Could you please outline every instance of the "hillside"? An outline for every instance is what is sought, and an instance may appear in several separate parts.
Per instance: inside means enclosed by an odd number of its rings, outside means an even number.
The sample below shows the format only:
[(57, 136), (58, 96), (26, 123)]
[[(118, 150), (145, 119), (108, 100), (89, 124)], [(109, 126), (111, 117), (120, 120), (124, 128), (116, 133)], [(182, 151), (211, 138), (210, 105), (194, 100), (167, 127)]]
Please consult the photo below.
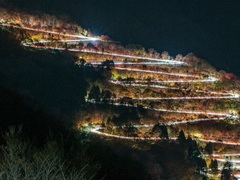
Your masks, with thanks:
[[(233, 74), (222, 71), (218, 71), (206, 61), (197, 57), (192, 53), (173, 57), (166, 51), (160, 53), (153, 49), (146, 50), (140, 45), (131, 44), (124, 46), (106, 36), (96, 37), (76, 24), (68, 23), (48, 15), (40, 15), (12, 13), (2, 10), (0, 14), (1, 37), (0, 46), (3, 50), (0, 55), (1, 59), (0, 73), (3, 86), (11, 89), (31, 99), (28, 103), (34, 108), (42, 110), (53, 115), (59, 119), (72, 122), (74, 127), (90, 135), (90, 139), (93, 143), (89, 150), (101, 163), (110, 157), (112, 152), (114, 157), (120, 159), (112, 173), (106, 174), (106, 179), (111, 179), (120, 172), (116, 168), (123, 168), (124, 173), (117, 178), (121, 179), (138, 179), (137, 170), (144, 168), (142, 179), (197, 179), (203, 177), (215, 179), (224, 176), (239, 177), (239, 136), (240, 128), (239, 124), (240, 106), (239, 78)], [(105, 174), (114, 162), (110, 159), (103, 163), (98, 175), (99, 177)], [(124, 158), (128, 159), (130, 165), (124, 168)], [(110, 154), (100, 154), (102, 150), (109, 149)], [(180, 167), (183, 161), (183, 166), (173, 174), (172, 170)], [(128, 175), (130, 166), (134, 166)], [(96, 146), (99, 151), (93, 151)], [(230, 163), (229, 167), (224, 167)], [(227, 155), (230, 159), (225, 158)]]

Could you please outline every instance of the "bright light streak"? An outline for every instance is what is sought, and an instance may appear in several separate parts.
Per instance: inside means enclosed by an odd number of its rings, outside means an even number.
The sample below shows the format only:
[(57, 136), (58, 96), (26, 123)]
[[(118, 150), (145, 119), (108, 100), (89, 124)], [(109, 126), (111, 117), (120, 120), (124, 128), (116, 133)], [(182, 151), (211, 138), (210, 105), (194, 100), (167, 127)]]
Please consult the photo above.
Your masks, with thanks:
[(35, 44), (40, 43), (44, 44), (45, 43), (60, 43), (58, 42), (65, 43), (73, 43), (84, 42), (93, 41), (89, 38), (87, 39), (85, 38), (83, 39), (69, 40), (52, 40), (54, 41), (48, 40), (36, 41), (29, 44)]
[(236, 98), (240, 98), (240, 95), (235, 93), (232, 93), (231, 95)]
[(231, 114), (221, 113), (206, 111), (197, 111), (181, 110), (174, 110), (164, 109), (150, 108), (146, 108), (146, 109), (162, 112), (169, 112), (176, 113), (191, 114), (199, 114), (210, 115), (223, 116), (235, 119), (240, 117), (232, 115)]
[[(132, 83), (125, 83), (122, 81), (115, 81), (111, 80), (110, 82), (114, 84), (127, 86), (140, 87), (148, 87), (155, 88), (164, 89), (179, 90), (186, 91), (189, 89), (184, 89), (167, 86), (157, 85), (139, 84), (136, 83), (141, 82), (143, 82), (138, 80), (137, 80)], [(195, 92), (201, 93), (214, 94), (219, 95), (226, 96), (226, 98), (230, 97), (234, 99), (238, 99), (240, 96), (239, 94), (233, 93), (225, 93), (212, 91), (196, 90), (192, 90)], [(153, 81), (156, 82), (158, 81)], [(166, 82), (168, 81), (163, 81)], [(160, 80), (159, 82), (161, 82)]]
[(227, 162), (228, 161), (234, 163), (240, 163), (240, 160), (233, 159), (219, 158), (215, 158), (217, 161), (222, 162)]
[[(193, 123), (199, 122), (212, 121), (220, 121), (226, 119), (224, 118), (203, 118), (201, 119), (195, 119), (180, 121), (167, 122), (165, 123), (166, 122), (162, 123), (167, 126), (182, 124)], [(155, 126), (155, 124), (144, 124), (142, 125), (132, 125), (133, 127), (138, 128), (150, 128)], [(114, 126), (114, 128), (119, 128), (118, 126)]]
[[(196, 114), (211, 115), (227, 117), (233, 119), (237, 119), (240, 117), (235, 115), (225, 113), (221, 113), (208, 111), (198, 111), (182, 110), (178, 110), (164, 109), (158, 108), (160, 109), (155, 108), (143, 107), (144, 109), (160, 112), (167, 112), (174, 113), (191, 114)], [(122, 104), (118, 103), (109, 103), (110, 105), (119, 106), (133, 107), (137, 108), (137, 106), (131, 105)]]
[[(90, 128), (90, 132), (101, 135), (109, 137), (124, 139), (129, 140), (162, 140), (162, 138), (158, 137), (132, 137), (122, 136), (114, 135), (106, 133), (101, 132), (98, 130), (103, 129), (99, 126), (97, 126), (95, 127), (91, 129)], [(236, 142), (226, 141), (218, 141), (210, 139), (205, 139), (199, 138), (201, 139), (196, 139), (196, 140), (205, 142), (209, 142), (221, 144), (230, 145), (239, 146), (240, 144), (240, 143)], [(178, 138), (176, 137), (171, 137), (168, 139), (172, 140), (176, 140)]]
[[(182, 89), (169, 87), (167, 86), (153, 85), (148, 85), (138, 84), (132, 83), (130, 84), (124, 84), (126, 86), (141, 87), (149, 87), (163, 89), (169, 89), (180, 90)], [(111, 83), (116, 84), (122, 85), (123, 84), (118, 82), (114, 81), (111, 81)]]
[[(168, 62), (114, 62), (114, 65), (182, 65), (180, 64), (175, 64)], [(101, 65), (101, 62), (89, 62), (93, 65)]]
[[(134, 59), (139, 59), (152, 61), (167, 62), (170, 64), (187, 64), (184, 62), (174, 60), (170, 60), (162, 59), (153, 58), (138, 56), (126, 55), (122, 54), (110, 53), (94, 51), (83, 49), (84, 50), (76, 49), (68, 49), (68, 51), (77, 52), (82, 52), (95, 54), (106, 55), (120, 57)], [(58, 48), (54, 47), (46, 46), (43, 48), (58, 50), (67, 50), (64, 48)], [(38, 48), (42, 48), (44, 47), (34, 46), (33, 47)], [(92, 38), (84, 37), (90, 39)]]
[(214, 79), (204, 79), (200, 80), (172, 80), (162, 81), (152, 80), (148, 81), (144, 80), (146, 81), (142, 80), (136, 80), (133, 82), (144, 83), (192, 83), (207, 82), (213, 82), (218, 81), (217, 79), (213, 80)]
[[(192, 100), (207, 99), (234, 99), (237, 97), (233, 96), (207, 96), (203, 97), (205, 96), (191, 97), (184, 96), (180, 97), (153, 97), (137, 98), (130, 98), (133, 100), (143, 101), (147, 100), (152, 101), (167, 100)], [(111, 99), (116, 101), (118, 100), (121, 100), (122, 99), (120, 96), (119, 98)]]
[(240, 144), (239, 142), (229, 141), (221, 141), (217, 140), (203, 139), (197, 139), (197, 140), (205, 142), (208, 142), (215, 143), (228, 145), (239, 146)]
[(96, 37), (90, 37), (81, 35), (71, 34), (64, 33), (53, 31), (46, 30), (34, 28), (27, 27), (23, 27), (7, 24), (1, 24), (2, 26), (6, 26), (15, 28), (20, 29), (32, 31), (35, 31), (45, 33), (54, 34), (63, 36), (68, 37), (80, 38), (84, 38), (88, 39), (92, 41), (100, 40), (102, 40)]
[(125, 68), (115, 67), (114, 69), (126, 71), (142, 72), (146, 73), (159, 74), (167, 75), (172, 76), (188, 77), (199, 78), (200, 76), (186, 74), (174, 73), (170, 73), (157, 71), (145, 70), (130, 68)]
[(204, 154), (204, 156), (208, 156), (219, 157), (224, 157), (228, 156), (231, 157), (235, 157), (233, 156), (238, 157), (239, 156), (240, 158), (240, 153), (214, 153), (210, 155), (208, 154)]
[[(109, 137), (117, 138), (121, 139), (132, 140), (162, 140), (162, 138), (158, 137), (151, 137), (147, 138), (143, 137), (132, 137), (122, 136), (114, 135), (106, 133), (105, 133), (98, 131), (102, 128), (98, 127), (96, 127), (92, 129), (91, 128), (90, 132), (101, 135)], [(171, 140), (176, 140), (176, 138), (174, 137), (172, 138), (168, 138)]]

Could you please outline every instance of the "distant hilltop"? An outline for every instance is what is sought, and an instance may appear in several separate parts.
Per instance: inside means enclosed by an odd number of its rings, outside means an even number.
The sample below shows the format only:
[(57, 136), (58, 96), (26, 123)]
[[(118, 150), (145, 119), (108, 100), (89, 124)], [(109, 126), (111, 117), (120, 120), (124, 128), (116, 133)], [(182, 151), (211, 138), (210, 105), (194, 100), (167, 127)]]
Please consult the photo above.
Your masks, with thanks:
[(223, 71), (217, 72), (216, 69), (209, 64), (204, 60), (197, 57), (192, 53), (190, 53), (185, 56), (179, 54), (175, 57), (173, 57), (166, 51), (160, 53), (152, 48), (146, 50), (143, 46), (136, 44), (129, 44), (125, 46), (121, 45), (121, 43), (111, 40), (108, 36), (102, 35), (97, 37), (92, 35), (91, 31), (83, 28), (78, 24), (72, 22), (65, 17), (59, 18), (52, 15), (38, 13), (32, 14), (27, 13), (16, 10), (11, 10), (0, 8), (0, 26), (6, 28), (19, 29), (19, 31), (12, 31), (18, 40), (25, 46), (37, 48), (43, 48), (61, 50), (67, 50), (75, 54), (79, 59), (94, 60), (96, 59), (101, 60), (112, 59), (124, 61), (124, 60), (129, 58), (137, 60), (140, 59), (161, 59), (168, 60), (166, 62), (186, 63), (190, 66), (194, 66), (194, 68), (205, 72), (205, 74), (213, 74), (225, 80), (236, 79), (235, 75), (231, 73), (227, 73)]

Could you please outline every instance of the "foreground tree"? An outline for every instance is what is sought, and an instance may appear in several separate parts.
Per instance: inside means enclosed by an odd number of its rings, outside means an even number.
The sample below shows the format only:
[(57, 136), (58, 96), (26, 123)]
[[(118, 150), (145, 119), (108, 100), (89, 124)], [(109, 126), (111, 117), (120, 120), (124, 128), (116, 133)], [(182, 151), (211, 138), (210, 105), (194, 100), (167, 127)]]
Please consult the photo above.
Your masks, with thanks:
[(206, 152), (211, 155), (213, 152), (213, 144), (210, 142), (206, 144), (205, 149)]
[(169, 139), (168, 133), (166, 125), (162, 124), (158, 124), (160, 123), (156, 124), (155, 124), (151, 131), (151, 134), (154, 135), (154, 134), (158, 134), (160, 138), (165, 139)]
[(180, 145), (184, 145), (186, 142), (186, 138), (184, 133), (182, 129), (179, 133), (177, 141), (178, 141)]
[(213, 173), (217, 173), (218, 171), (218, 163), (216, 159), (215, 160), (211, 160), (210, 166), (209, 166), (211, 169)]
[(160, 125), (161, 132), (160, 137), (163, 139), (169, 139), (168, 131), (166, 125)]
[(232, 163), (228, 161), (224, 164), (221, 174), (221, 180), (232, 180), (233, 179), (232, 176), (232, 170), (233, 172), (232, 167)]
[(91, 89), (88, 95), (88, 100), (95, 100), (95, 102), (100, 102), (100, 97), (101, 93), (100, 92), (100, 88), (98, 86), (94, 85)]
[[(60, 179), (62, 180), (77, 179), (82, 180), (89, 179), (93, 179), (95, 173), (90, 165), (86, 163), (81, 168), (80, 166), (76, 167), (70, 162), (67, 162), (66, 158), (64, 158), (64, 154), (63, 147), (60, 147), (56, 141), (50, 138), (46, 143), (43, 148), (38, 148), (31, 143), (27, 140), (22, 137), (21, 128), (10, 128), (9, 132), (5, 136), (4, 134), (5, 145), (2, 145), (0, 149), (0, 180), (18, 180), (41, 179), (47, 179), (56, 180)], [(83, 158), (83, 163), (86, 159)]]

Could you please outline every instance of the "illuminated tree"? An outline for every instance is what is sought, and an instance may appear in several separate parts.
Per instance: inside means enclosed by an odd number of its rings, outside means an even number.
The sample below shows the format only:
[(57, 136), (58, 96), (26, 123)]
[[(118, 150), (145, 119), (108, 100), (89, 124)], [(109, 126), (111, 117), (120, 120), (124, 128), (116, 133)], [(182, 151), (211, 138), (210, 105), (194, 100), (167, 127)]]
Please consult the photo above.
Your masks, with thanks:
[(126, 48), (131, 51), (132, 51), (137, 55), (141, 55), (139, 56), (145, 55), (146, 52), (144, 47), (140, 45), (136, 44), (129, 44), (125, 46), (127, 47)]
[(168, 59), (169, 55), (170, 54), (166, 51), (162, 52), (161, 55), (162, 59)]
[(77, 46), (80, 50), (81, 49), (84, 47), (84, 44), (81, 42), (79, 42)]
[(152, 57), (154, 56), (155, 50), (153, 48), (149, 48), (148, 51), (148, 52), (151, 58)]
[(175, 60), (182, 61), (183, 59), (183, 55), (179, 54), (178, 54), (175, 59)]

